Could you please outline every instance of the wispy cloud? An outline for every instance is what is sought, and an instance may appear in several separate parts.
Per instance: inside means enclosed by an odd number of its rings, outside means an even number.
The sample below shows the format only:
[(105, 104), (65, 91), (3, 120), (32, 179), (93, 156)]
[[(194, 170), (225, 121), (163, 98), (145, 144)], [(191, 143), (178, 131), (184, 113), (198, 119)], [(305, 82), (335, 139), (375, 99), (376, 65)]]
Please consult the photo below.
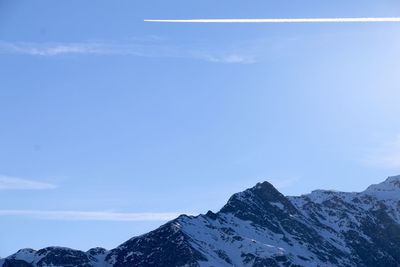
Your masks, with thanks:
[(192, 54), (196, 56), (200, 59), (206, 60), (206, 61), (218, 63), (245, 64), (251, 64), (257, 62), (257, 61), (254, 55), (235, 52), (231, 52), (223, 54), (221, 53), (213, 53), (215, 54), (207, 53), (203, 53), (195, 52)]
[(400, 168), (400, 134), (388, 141), (381, 141), (380, 144), (373, 148), (366, 151), (364, 156), (362, 159), (363, 162), (373, 166), (387, 168)]
[(40, 190), (53, 189), (57, 187), (56, 185), (49, 183), (32, 180), (24, 179), (15, 177), (5, 176), (1, 176), (0, 174), (0, 190)]
[(55, 211), (33, 210), (0, 210), (0, 216), (13, 216), (24, 217), (43, 220), (50, 220), (73, 221), (166, 221), (171, 220), (179, 216), (182, 213), (174, 212), (148, 213), (124, 213), (120, 212), (98, 211)]
[(175, 23), (365, 23), (388, 22), (400, 22), (400, 17), (359, 17), (355, 18), (272, 18), (250, 19), (236, 19), (238, 18), (230, 19), (146, 19), (143, 21), (148, 22)]
[(22, 42), (10, 42), (0, 41), (0, 54), (14, 54), (34, 56), (49, 57), (68, 55), (86, 55), (109, 56), (116, 56), (120, 55), (137, 57), (162, 58), (183, 58), (200, 60), (217, 63), (240, 64), (247, 64), (256, 62), (253, 55), (249, 54), (246, 49), (241, 47), (233, 49), (219, 49), (203, 47), (198, 47), (197, 45), (185, 44), (178, 44), (180, 45), (166, 43), (165, 39), (152, 37), (152, 39), (131, 39), (125, 42), (98, 42), (62, 43), (44, 43)]
[(77, 54), (90, 55), (125, 55), (148, 56), (152, 56), (152, 49), (145, 50), (144, 45), (128, 44), (118, 44), (102, 42), (92, 42), (70, 43), (44, 43), (22, 42), (11, 43), (2, 41), (4, 42), (0, 42), (0, 53), (7, 53), (22, 54), (34, 56), (53, 56)]

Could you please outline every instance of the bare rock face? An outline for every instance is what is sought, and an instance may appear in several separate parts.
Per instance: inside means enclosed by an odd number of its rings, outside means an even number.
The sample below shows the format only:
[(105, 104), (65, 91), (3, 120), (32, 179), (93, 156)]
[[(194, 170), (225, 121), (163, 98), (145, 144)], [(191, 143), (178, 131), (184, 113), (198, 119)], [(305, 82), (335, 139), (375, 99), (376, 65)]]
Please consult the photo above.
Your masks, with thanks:
[(86, 252), (57, 247), (51, 247), (39, 250), (23, 249), (4, 259), (0, 259), (0, 266), (5, 267), (66, 267), (70, 266), (85, 267), (129, 267), (133, 266), (148, 267), (152, 266), (167, 267), (212, 267), (245, 266), (254, 267), (277, 266), (354, 266), (392, 267), (400, 266), (400, 176), (391, 177), (379, 184), (369, 186), (365, 191), (358, 193), (351, 193), (322, 190), (317, 190), (307, 195), (288, 197), (283, 195), (267, 182), (259, 183), (254, 187), (233, 195), (225, 206), (217, 214), (210, 211), (206, 215), (192, 216), (183, 215), (153, 231), (141, 236), (132, 238), (114, 249), (108, 251), (101, 248), (93, 248)]

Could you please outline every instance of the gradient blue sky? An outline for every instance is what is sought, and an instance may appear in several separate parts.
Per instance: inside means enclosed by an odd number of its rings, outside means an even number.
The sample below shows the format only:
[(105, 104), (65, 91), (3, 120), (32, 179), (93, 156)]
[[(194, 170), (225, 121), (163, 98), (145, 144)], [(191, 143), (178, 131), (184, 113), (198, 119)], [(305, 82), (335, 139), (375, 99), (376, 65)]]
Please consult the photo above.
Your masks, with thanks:
[(204, 213), (209, 209), (217, 211), (231, 194), (268, 179), (285, 194), (297, 195), (319, 188), (358, 191), (391, 175), (400, 174), (400, 27), (400, 23), (360, 24), (156, 24), (142, 22), (147, 18), (217, 18), (400, 17), (400, 1), (340, 1), (236, 1), (229, 0), (176, 1), (30, 1), (0, 0), (0, 256), (6, 256), (23, 247), (39, 248), (50, 245), (68, 246), (85, 250), (94, 246), (113, 247), (133, 236), (153, 229), (177, 213)]

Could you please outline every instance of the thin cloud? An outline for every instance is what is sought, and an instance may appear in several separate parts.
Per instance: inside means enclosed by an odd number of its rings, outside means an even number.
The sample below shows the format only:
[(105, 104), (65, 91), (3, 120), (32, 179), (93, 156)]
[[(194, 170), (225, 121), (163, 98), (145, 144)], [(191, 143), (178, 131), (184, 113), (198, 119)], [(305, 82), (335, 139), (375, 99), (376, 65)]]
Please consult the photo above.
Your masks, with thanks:
[(172, 212), (150, 213), (124, 213), (120, 212), (98, 211), (55, 211), (33, 210), (0, 210), (0, 216), (12, 216), (25, 217), (34, 219), (47, 220), (74, 221), (166, 221), (171, 220), (179, 216), (182, 213)]
[(49, 183), (32, 180), (24, 179), (15, 177), (5, 176), (0, 176), (0, 190), (40, 190), (53, 189), (57, 187), (56, 185)]
[(143, 21), (148, 22), (173, 23), (365, 23), (388, 22), (400, 22), (400, 17), (370, 17), (364, 18), (360, 17), (358, 18), (276, 18), (254, 19), (146, 19)]
[(193, 57), (203, 60), (216, 63), (240, 64), (249, 64), (256, 63), (257, 61), (254, 55), (236, 52), (226, 53), (219, 53), (215, 52), (213, 53), (207, 52), (207, 53), (195, 51), (192, 52)]
[(245, 52), (245, 48), (225, 49), (213, 49), (205, 47), (196, 47), (196, 45), (184, 44), (177, 45), (166, 43), (164, 39), (160, 38), (157, 39), (154, 38), (150, 39), (134, 39), (130, 41), (121, 43), (109, 42), (93, 42), (71, 43), (47, 43), (17, 42), (15, 43), (0, 41), (0, 54), (11, 54), (35, 56), (47, 57), (51, 57), (67, 55), (86, 55), (109, 56), (128, 56), (137, 57), (160, 58), (171, 58), (194, 59), (216, 63), (237, 64), (248, 64), (256, 62), (253, 56)]
[(6, 42), (0, 42), (0, 53), (7, 54), (22, 54), (34, 56), (53, 56), (77, 54), (90, 55), (127, 55), (148, 56), (151, 54), (143, 52), (143, 47), (136, 45), (127, 45), (107, 43), (93, 42), (71, 43), (43, 43), (21, 42), (12, 43)]

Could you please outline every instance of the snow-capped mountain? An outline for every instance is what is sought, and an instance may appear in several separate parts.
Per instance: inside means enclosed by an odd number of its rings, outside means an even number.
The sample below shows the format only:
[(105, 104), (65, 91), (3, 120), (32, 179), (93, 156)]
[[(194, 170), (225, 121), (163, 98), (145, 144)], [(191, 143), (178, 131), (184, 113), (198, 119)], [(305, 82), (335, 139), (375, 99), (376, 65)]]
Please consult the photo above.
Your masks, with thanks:
[(362, 266), (384, 267), (400, 266), (400, 176), (391, 177), (379, 184), (369, 186), (365, 191), (358, 193), (351, 193), (322, 190), (318, 190), (306, 195), (291, 197), (285, 197), (267, 182), (259, 183), (254, 187), (233, 195), (225, 206), (217, 214), (210, 211), (206, 215), (192, 216), (182, 215), (151, 232), (131, 239), (114, 249), (108, 251), (101, 248), (95, 248), (85, 252), (59, 247), (51, 247), (39, 250), (23, 249), (8, 257), (0, 260), (0, 266), (9, 267), (63, 266), (96, 267), (126, 267), (130, 266), (147, 267), (153, 266), (168, 267), (210, 267), (247, 266), (251, 267), (276, 266)]

